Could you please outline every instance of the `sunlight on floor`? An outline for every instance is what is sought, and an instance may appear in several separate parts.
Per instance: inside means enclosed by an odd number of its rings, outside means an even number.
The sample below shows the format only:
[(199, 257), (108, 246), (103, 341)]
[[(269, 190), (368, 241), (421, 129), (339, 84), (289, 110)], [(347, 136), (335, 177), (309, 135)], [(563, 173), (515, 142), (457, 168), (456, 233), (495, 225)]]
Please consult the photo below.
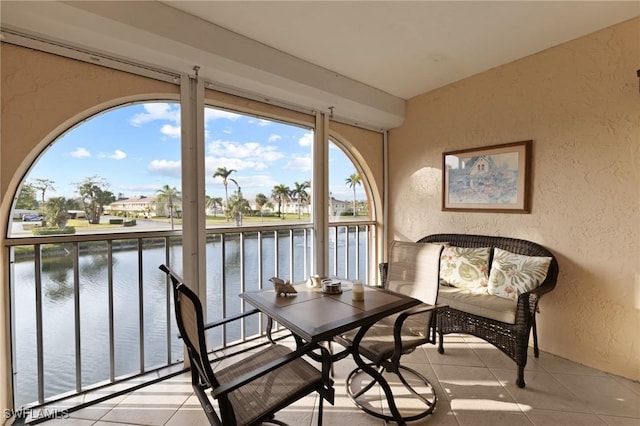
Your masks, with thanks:
[[(439, 354), (434, 346), (426, 345), (403, 358), (403, 363), (427, 378), (433, 386), (437, 397), (436, 408), (432, 414), (408, 425), (484, 426), (495, 425), (581, 425), (638, 426), (640, 422), (640, 383), (604, 373), (543, 352), (538, 359), (530, 357), (525, 371), (526, 389), (515, 386), (516, 366), (508, 357), (498, 350), (469, 336), (452, 335), (445, 338), (446, 354)], [(189, 374), (183, 374), (173, 378), (77, 411), (70, 412), (68, 418), (60, 418), (42, 423), (46, 426), (163, 426), (208, 425), (207, 420), (191, 388)], [(356, 407), (346, 394), (345, 379), (356, 365), (349, 358), (335, 363), (335, 406), (324, 403), (323, 424), (328, 425), (368, 426), (375, 425), (383, 426), (384, 422), (365, 413)], [(317, 424), (318, 398), (311, 394), (277, 414), (277, 419), (296, 426)], [(397, 380), (391, 382), (400, 411), (404, 414), (418, 412), (425, 406), (415, 401)], [(367, 395), (369, 403), (387, 412), (386, 402), (380, 391), (372, 390)], [(417, 385), (418, 391), (425, 391), (425, 386)]]

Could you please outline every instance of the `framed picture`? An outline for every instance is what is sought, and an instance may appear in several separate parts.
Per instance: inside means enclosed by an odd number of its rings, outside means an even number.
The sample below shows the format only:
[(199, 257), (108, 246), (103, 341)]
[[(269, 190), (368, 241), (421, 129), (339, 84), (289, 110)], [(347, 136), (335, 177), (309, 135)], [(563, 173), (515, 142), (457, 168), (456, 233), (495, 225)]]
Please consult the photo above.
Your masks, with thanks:
[(489, 212), (508, 213), (530, 213), (530, 198), (531, 172), (530, 162), (532, 141), (525, 141), (443, 153), (443, 198), (442, 210), (447, 211)]

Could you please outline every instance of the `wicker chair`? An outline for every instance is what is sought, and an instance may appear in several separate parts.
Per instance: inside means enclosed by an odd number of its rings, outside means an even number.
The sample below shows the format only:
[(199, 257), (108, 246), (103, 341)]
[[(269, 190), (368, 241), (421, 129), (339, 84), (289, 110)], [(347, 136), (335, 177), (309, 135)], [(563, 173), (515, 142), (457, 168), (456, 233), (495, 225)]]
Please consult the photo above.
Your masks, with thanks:
[[(181, 278), (165, 265), (161, 265), (160, 269), (168, 275), (172, 282), (176, 317), (179, 331), (186, 345), (191, 365), (192, 385), (211, 425), (233, 426), (238, 425), (253, 425), (265, 422), (284, 425), (283, 423), (274, 419), (276, 412), (308, 394), (318, 392), (320, 396), (319, 403), (318, 424), (322, 425), (322, 408), (324, 399), (333, 404), (334, 395), (333, 382), (329, 377), (330, 365), (330, 354), (326, 349), (317, 346), (301, 348), (295, 351), (281, 345), (271, 343), (266, 349), (248, 356), (214, 373), (210, 364), (219, 360), (209, 360), (206, 345), (205, 330), (224, 324), (248, 315), (258, 313), (256, 310), (230, 318), (204, 325), (202, 307), (197, 295), (184, 284)], [(322, 372), (300, 357), (318, 348), (322, 359)], [(220, 413), (219, 418), (206, 392), (207, 388), (211, 390), (212, 398), (217, 399)]]
[[(395, 374), (414, 398), (411, 414), (401, 414), (395, 407), (394, 398), (387, 395), (389, 410), (385, 413), (372, 405), (371, 401), (378, 398), (366, 395), (371, 389), (375, 389), (373, 395), (381, 395), (374, 387), (376, 383), (367, 376), (363, 376), (363, 369), (359, 367), (352, 371), (347, 378), (347, 394), (357, 406), (372, 416), (401, 424), (405, 422), (417, 420), (430, 414), (434, 410), (436, 402), (435, 390), (426, 378), (418, 372), (402, 364), (401, 357), (413, 351), (419, 346), (426, 343), (435, 344), (434, 309), (437, 297), (440, 253), (442, 249), (441, 245), (407, 243), (394, 241), (390, 253), (391, 266), (385, 282), (385, 288), (420, 299), (424, 303), (408, 310), (382, 319), (369, 328), (358, 343), (358, 353), (371, 362), (367, 365), (375, 368), (379, 374), (383, 372)], [(356, 330), (334, 337), (335, 341), (348, 348), (352, 346), (361, 333)], [(408, 375), (420, 384), (420, 392), (416, 391), (407, 379)]]
[[(454, 246), (475, 248), (488, 247), (495, 247), (515, 253), (530, 256), (543, 256), (552, 258), (546, 277), (539, 287), (529, 292), (521, 294), (518, 298), (514, 324), (468, 313), (450, 306), (437, 311), (437, 328), (439, 336), (439, 353), (444, 353), (443, 335), (451, 333), (462, 333), (474, 335), (494, 345), (516, 362), (518, 369), (516, 383), (519, 388), (525, 388), (524, 371), (527, 361), (528, 344), (532, 328), (534, 356), (539, 357), (536, 321), (535, 315), (538, 311), (538, 303), (541, 297), (555, 288), (559, 269), (557, 261), (551, 252), (542, 246), (533, 242), (511, 238), (491, 236), (460, 234), (435, 234), (421, 238), (417, 243), (448, 243)], [(381, 279), (386, 275), (388, 267), (386, 263), (380, 265)], [(447, 304), (447, 300), (441, 297), (440, 302)]]

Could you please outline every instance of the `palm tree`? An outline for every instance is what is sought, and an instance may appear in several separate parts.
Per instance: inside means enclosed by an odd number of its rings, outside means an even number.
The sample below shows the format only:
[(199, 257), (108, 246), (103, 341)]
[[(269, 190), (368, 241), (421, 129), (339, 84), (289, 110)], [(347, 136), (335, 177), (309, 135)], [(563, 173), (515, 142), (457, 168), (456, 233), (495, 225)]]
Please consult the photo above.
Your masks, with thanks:
[(169, 213), (171, 222), (171, 229), (174, 230), (174, 201), (181, 199), (180, 198), (181, 194), (175, 187), (171, 187), (165, 183), (161, 189), (157, 191), (158, 197), (158, 201), (161, 201), (167, 203), (169, 209)]
[[(229, 205), (228, 188), (227, 190), (228, 185), (229, 175), (234, 172), (238, 171), (234, 169), (228, 169), (225, 167), (218, 167), (213, 175), (213, 178), (222, 177), (223, 183), (225, 190), (225, 209), (228, 222), (229, 220)], [(233, 182), (237, 184), (236, 180), (231, 179)]]
[(290, 188), (282, 184), (280, 184), (273, 187), (271, 195), (272, 198), (278, 201), (278, 217), (281, 217), (281, 208), (283, 201), (290, 199), (290, 192), (291, 194)]
[(291, 197), (295, 198), (297, 203), (298, 215), (298, 220), (301, 216), (301, 206), (303, 202), (305, 203), (309, 200), (309, 195), (306, 190), (310, 187), (310, 181), (306, 181), (301, 184), (297, 182), (293, 183), (295, 187), (291, 190)]
[(257, 209), (260, 213), (261, 219), (262, 222), (263, 220), (263, 214), (262, 210), (264, 206), (268, 203), (268, 199), (265, 194), (262, 193), (258, 193), (255, 197), (255, 201)]
[(73, 204), (73, 200), (69, 200), (64, 197), (52, 197), (44, 203), (42, 208), (45, 214), (45, 221), (48, 227), (56, 226), (60, 229), (64, 229), (69, 218), (68, 210), (72, 208)]
[(223, 204), (223, 201), (221, 197), (215, 197), (205, 196), (205, 202), (206, 208), (213, 210), (213, 215), (215, 218), (216, 214), (216, 207), (220, 206), (221, 208)]
[(359, 174), (357, 173), (352, 173), (345, 181), (353, 190), (353, 216), (356, 216), (356, 187), (357, 185), (361, 185), (361, 178)]
[(229, 203), (229, 207), (230, 211), (235, 218), (236, 224), (240, 226), (242, 222), (242, 216), (246, 214), (250, 211), (250, 205), (248, 200), (243, 197), (242, 193), (240, 188), (238, 187), (237, 191), (230, 197)]

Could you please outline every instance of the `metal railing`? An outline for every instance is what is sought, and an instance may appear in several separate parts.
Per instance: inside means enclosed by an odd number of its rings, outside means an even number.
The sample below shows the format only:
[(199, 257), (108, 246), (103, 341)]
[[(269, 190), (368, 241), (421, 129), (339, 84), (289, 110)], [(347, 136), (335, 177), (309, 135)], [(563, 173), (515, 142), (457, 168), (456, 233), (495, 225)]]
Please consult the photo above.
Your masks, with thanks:
[[(6, 241), (10, 261), (11, 319), (14, 383), (14, 399), (16, 407), (34, 407), (180, 363), (183, 357), (183, 345), (177, 338), (177, 330), (174, 324), (172, 297), (166, 277), (156, 266), (164, 262), (180, 273), (182, 265), (182, 240), (180, 231), (143, 232), (15, 238)], [(312, 257), (312, 224), (210, 228), (206, 230), (207, 292), (206, 302), (208, 321), (245, 310), (238, 293), (271, 285), (267, 280), (274, 274), (297, 282), (308, 278)], [(329, 270), (338, 277), (368, 280), (372, 221), (356, 221), (329, 225)], [(229, 327), (209, 337), (211, 349), (222, 348), (260, 336), (263, 332), (262, 318), (244, 320), (237, 329)]]

